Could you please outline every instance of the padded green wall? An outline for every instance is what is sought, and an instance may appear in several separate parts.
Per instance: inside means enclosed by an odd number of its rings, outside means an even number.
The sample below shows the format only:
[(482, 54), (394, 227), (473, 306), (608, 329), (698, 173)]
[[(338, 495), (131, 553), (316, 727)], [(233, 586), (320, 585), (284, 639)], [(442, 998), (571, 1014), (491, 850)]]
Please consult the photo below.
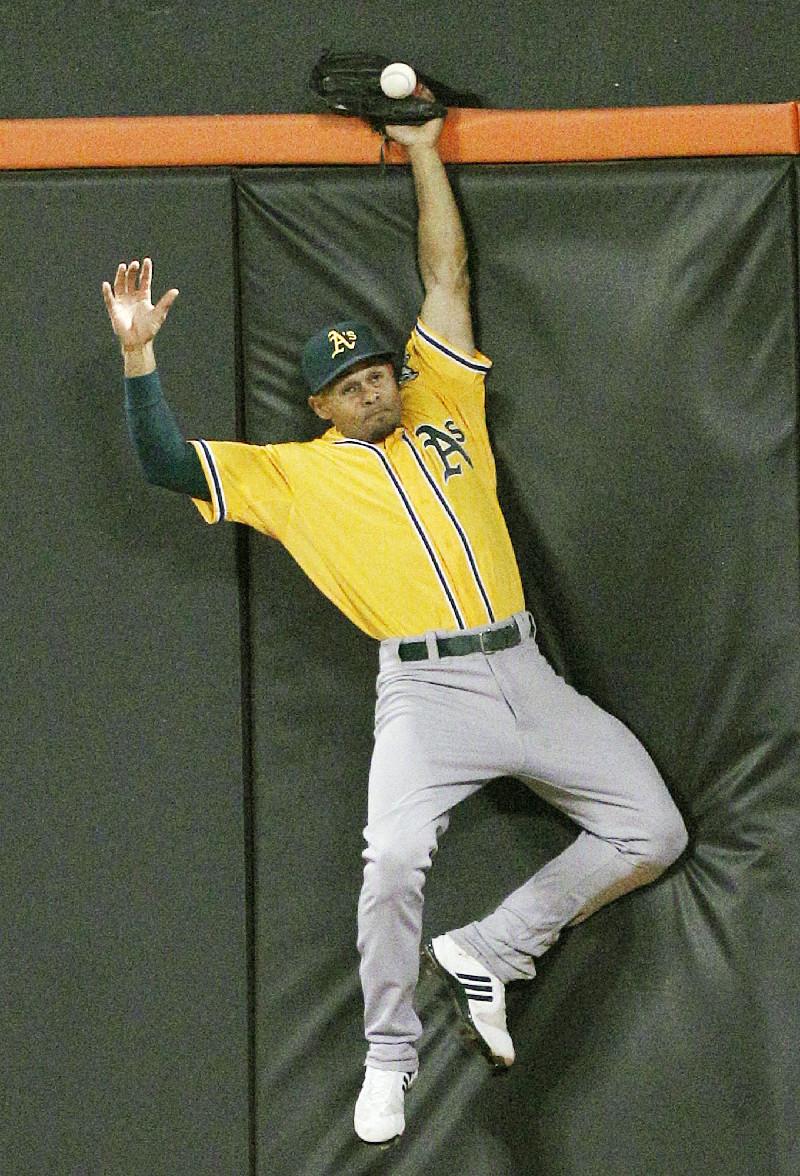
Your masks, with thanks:
[[(656, 757), (693, 835), (689, 853), (667, 876), (565, 934), (532, 982), (508, 993), (518, 1064), (500, 1081), (457, 1044), (450, 1017), (425, 982), (418, 993), (426, 1034), (403, 1143), (385, 1153), (358, 1144), (350, 1123), (363, 1060), (354, 930), (377, 651), (321, 598), (279, 548), (261, 536), (205, 527), (188, 503), (142, 483), (124, 432), (119, 364), (98, 289), (120, 258), (152, 253), (158, 291), (176, 283), (183, 291), (157, 346), (165, 388), (190, 435), (284, 441), (315, 431), (294, 374), (299, 343), (326, 318), (368, 314), (400, 344), (420, 304), (413, 252), (415, 209), (408, 172), (365, 168), (17, 175), (0, 178), (4, 343), (5, 704), (0, 729), (7, 1108), (0, 1147), (11, 1176), (395, 1173), (698, 1176), (794, 1176), (796, 1165), (798, 857), (797, 168), (786, 158), (588, 166), (457, 168), (452, 173), (470, 235), (479, 344), (494, 360), (488, 407), (504, 506), (543, 648), (561, 673), (631, 724)], [(430, 875), (425, 922), (435, 932), (480, 913), (573, 837), (573, 829), (516, 783), (500, 780), (458, 810)]]
[(0, 721), (3, 930), (2, 938), (4, 1091), (0, 1169), (12, 1176), (166, 1176), (246, 1172), (248, 1153), (247, 1015), (238, 588), (234, 533), (209, 536), (186, 502), (147, 488), (135, 467), (122, 416), (121, 365), (99, 289), (121, 258), (153, 252), (157, 283), (181, 284), (184, 294), (160, 348), (177, 411), (188, 420), (204, 417), (225, 433), (233, 430), (235, 399), (235, 292), (230, 179), (212, 174), (82, 174), (4, 176), (0, 181), (3, 269), (0, 308), (4, 329), (2, 490), (4, 704)]
[[(501, 494), (543, 646), (562, 673), (630, 724), (652, 751), (689, 823), (693, 848), (671, 875), (566, 934), (533, 984), (512, 988), (509, 1008), (520, 1059), (505, 1081), (491, 1081), (480, 1061), (463, 1055), (425, 983), (419, 993), (426, 1028), (420, 1079), (408, 1099), (408, 1130), (390, 1162), (391, 1172), (613, 1174), (791, 1172), (783, 1081), (796, 1044), (796, 887), (788, 881), (796, 858), (798, 653), (795, 190), (793, 165), (782, 159), (598, 166), (461, 168), (453, 172), (471, 240), (480, 346), (496, 361), (489, 383), (489, 414), (501, 477)], [(350, 1115), (362, 1061), (353, 941), (358, 883), (356, 832), (364, 822), (375, 653), (310, 587), (282, 551), (256, 535), (251, 542), (255, 760), (258, 890), (258, 1171), (367, 1172), (378, 1161), (353, 1138)], [(311, 424), (287, 359), (324, 320), (365, 315), (400, 343), (413, 322), (421, 293), (413, 270), (414, 202), (408, 175), (337, 171), (256, 171), (239, 176), (245, 370), (250, 440), (306, 435)], [(429, 879), (427, 926), (435, 933), (481, 914), (575, 834), (516, 783), (502, 782), (466, 804), (445, 838)]]

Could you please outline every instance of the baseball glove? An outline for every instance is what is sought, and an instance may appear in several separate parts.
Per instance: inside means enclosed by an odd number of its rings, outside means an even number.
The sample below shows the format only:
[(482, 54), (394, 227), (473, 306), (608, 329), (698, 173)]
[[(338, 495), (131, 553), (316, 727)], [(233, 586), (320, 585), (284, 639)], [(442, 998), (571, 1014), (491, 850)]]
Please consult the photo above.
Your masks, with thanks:
[(417, 79), (435, 95), (434, 101), (413, 94), (405, 98), (394, 99), (386, 96), (380, 86), (381, 71), (393, 60), (389, 57), (363, 53), (337, 53), (326, 51), (314, 65), (309, 81), (311, 89), (320, 96), (328, 109), (334, 113), (362, 118), (375, 130), (385, 134), (386, 124), (405, 125), (418, 125), (446, 114), (448, 106), (481, 106), (482, 102), (477, 95), (455, 91), (418, 72)]

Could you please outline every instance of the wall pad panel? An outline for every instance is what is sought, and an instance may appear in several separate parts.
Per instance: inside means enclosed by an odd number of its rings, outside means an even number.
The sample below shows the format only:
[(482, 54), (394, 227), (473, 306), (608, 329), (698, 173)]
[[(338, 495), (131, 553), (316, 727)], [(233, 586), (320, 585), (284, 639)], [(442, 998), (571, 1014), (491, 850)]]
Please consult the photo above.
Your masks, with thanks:
[(120, 362), (99, 290), (120, 259), (153, 254), (157, 287), (178, 284), (184, 292), (158, 344), (167, 390), (186, 425), (230, 432), (234, 426), (234, 288), (229, 179), (211, 174), (91, 174), (0, 178), (5, 281), (0, 292), (4, 328), (2, 548), (6, 565), (2, 642), (6, 670), (2, 718), (3, 940), (5, 1092), (0, 1165), (9, 1176), (167, 1176), (247, 1170), (247, 1025), (238, 598), (234, 534), (210, 536), (188, 505), (166, 492), (146, 488), (125, 433)]

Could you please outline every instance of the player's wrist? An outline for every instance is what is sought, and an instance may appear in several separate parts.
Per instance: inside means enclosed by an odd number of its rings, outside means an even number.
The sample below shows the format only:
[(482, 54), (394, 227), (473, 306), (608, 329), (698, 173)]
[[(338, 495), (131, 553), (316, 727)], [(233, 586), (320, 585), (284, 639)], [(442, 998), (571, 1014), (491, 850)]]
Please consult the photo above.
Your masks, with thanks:
[(152, 341), (145, 343), (127, 343), (121, 340), (120, 347), (124, 363), (124, 372), (126, 377), (132, 377), (150, 374), (156, 367), (155, 355)]
[(410, 157), (417, 156), (423, 158), (433, 156), (439, 157), (438, 138), (435, 142), (417, 141), (406, 144), (406, 149)]
[(417, 178), (421, 179), (438, 175), (443, 165), (437, 145), (419, 144), (412, 147), (406, 147), (408, 158), (414, 174)]

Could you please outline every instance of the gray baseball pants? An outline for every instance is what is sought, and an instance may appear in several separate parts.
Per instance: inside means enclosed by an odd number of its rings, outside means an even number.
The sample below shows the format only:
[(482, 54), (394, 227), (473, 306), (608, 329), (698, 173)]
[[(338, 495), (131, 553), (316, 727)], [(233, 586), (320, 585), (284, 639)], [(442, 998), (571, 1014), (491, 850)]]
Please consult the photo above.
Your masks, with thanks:
[(358, 934), (369, 1065), (389, 1070), (413, 1070), (418, 1066), (415, 1045), (423, 1030), (413, 1005), (419, 965), (425, 875), (451, 809), (495, 777), (514, 776), (567, 815), (582, 829), (574, 842), (514, 891), (488, 916), (449, 933), (468, 952), (504, 982), (535, 976), (534, 960), (556, 941), (563, 926), (582, 920), (608, 902), (657, 877), (686, 847), (685, 825), (648, 753), (627, 727), (563, 681), (539, 652), (529, 613), (515, 617), (525, 638), (519, 646), (493, 653), (439, 658), (433, 634), (425, 634), (430, 656), (427, 661), (401, 662), (396, 638), (381, 642), (374, 747), (370, 773), (364, 876), (358, 911)]

